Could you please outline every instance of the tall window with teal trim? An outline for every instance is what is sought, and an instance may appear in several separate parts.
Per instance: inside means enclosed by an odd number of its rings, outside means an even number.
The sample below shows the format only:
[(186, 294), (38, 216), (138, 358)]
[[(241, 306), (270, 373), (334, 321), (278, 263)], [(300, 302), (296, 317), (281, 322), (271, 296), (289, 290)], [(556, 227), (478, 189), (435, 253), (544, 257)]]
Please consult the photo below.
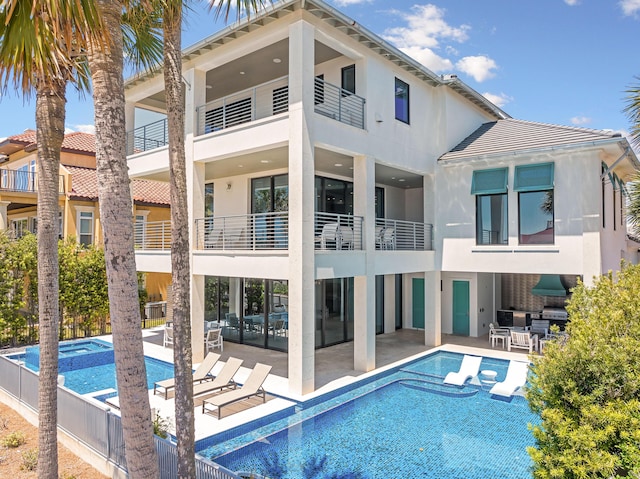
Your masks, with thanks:
[(554, 163), (549, 163), (529, 165), (516, 166), (514, 178), (514, 190), (518, 192), (519, 208), (519, 243), (523, 245), (540, 244), (553, 244), (555, 235), (554, 220)]
[(508, 244), (508, 213), (507, 186), (508, 168), (497, 168), (495, 169), (473, 171), (472, 188), (471, 194), (476, 195), (476, 244), (483, 245)]

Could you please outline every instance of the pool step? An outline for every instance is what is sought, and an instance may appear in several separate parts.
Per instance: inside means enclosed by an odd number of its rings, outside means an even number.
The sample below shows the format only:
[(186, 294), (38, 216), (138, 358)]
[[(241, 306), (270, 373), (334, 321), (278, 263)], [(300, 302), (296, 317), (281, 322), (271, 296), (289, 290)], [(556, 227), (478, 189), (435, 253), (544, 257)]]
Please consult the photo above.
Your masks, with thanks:
[(441, 382), (437, 382), (414, 378), (404, 378), (397, 381), (403, 386), (409, 388), (423, 391), (444, 396), (461, 398), (472, 397), (478, 393), (478, 389), (473, 387), (463, 386), (462, 388), (458, 386), (445, 384)]

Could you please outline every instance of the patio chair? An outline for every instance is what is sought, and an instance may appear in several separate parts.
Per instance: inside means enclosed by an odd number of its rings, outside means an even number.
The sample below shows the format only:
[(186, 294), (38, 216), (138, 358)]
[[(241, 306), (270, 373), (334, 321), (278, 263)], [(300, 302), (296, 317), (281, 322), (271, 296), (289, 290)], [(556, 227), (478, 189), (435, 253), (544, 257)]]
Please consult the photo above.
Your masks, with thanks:
[(315, 241), (320, 243), (320, 248), (323, 250), (327, 249), (327, 243), (334, 243), (336, 250), (338, 247), (340, 234), (339, 231), (339, 227), (338, 223), (327, 223), (323, 225), (322, 230), (320, 236), (315, 238)]
[(528, 331), (521, 332), (512, 330), (509, 337), (507, 338), (508, 350), (510, 352), (512, 348), (527, 349), (531, 354), (534, 350), (538, 351), (538, 338), (537, 334), (532, 334)]
[(205, 382), (194, 385), (193, 393), (194, 397), (200, 395), (220, 390), (227, 388), (234, 389), (236, 388), (236, 384), (233, 378), (239, 369), (243, 361), (241, 359), (230, 357), (213, 381)]
[(352, 228), (348, 226), (340, 226), (338, 232), (339, 233), (338, 238), (338, 244), (336, 249), (341, 249), (345, 248), (350, 250), (354, 249), (354, 232)]
[(171, 346), (174, 344), (173, 337), (173, 328), (169, 326), (165, 326), (164, 331), (163, 347)]
[(221, 352), (223, 351), (223, 342), (222, 329), (218, 328), (219, 329), (212, 329), (208, 330), (205, 340), (205, 350), (208, 351), (215, 348), (220, 348)]
[(274, 322), (273, 326), (269, 327), (269, 329), (272, 333), (274, 337), (277, 336), (286, 336), (285, 321), (284, 319), (278, 319)]
[(203, 414), (209, 414), (217, 409), (217, 418), (220, 419), (221, 411), (222, 407), (246, 399), (256, 396), (262, 397), (264, 403), (266, 400), (266, 393), (262, 386), (273, 366), (257, 363), (245, 382), (240, 388), (220, 394), (204, 400), (202, 406), (202, 410)]
[(376, 226), (375, 229), (375, 233), (374, 235), (375, 239), (376, 249), (380, 250), (383, 246), (383, 237), (384, 227), (382, 226)]
[(384, 228), (382, 239), (382, 249), (389, 250), (395, 250), (396, 246), (395, 241), (396, 240), (395, 233), (395, 228), (391, 227)]
[(444, 380), (444, 383), (453, 385), (462, 386), (466, 381), (466, 380), (477, 376), (479, 371), (482, 357), (466, 355), (463, 358), (459, 372), (452, 372), (448, 373)]
[(494, 385), (490, 391), (490, 394), (493, 394), (506, 397), (511, 397), (517, 389), (525, 385), (527, 380), (527, 376), (529, 368), (529, 362), (514, 361), (512, 360), (509, 364), (505, 380)]
[(510, 335), (510, 329), (506, 328), (495, 327), (493, 323), (490, 323), (489, 330), (489, 339), (492, 348), (495, 348), (496, 343), (498, 340), (501, 341), (502, 346), (504, 350), (504, 348), (507, 342)]
[[(215, 353), (208, 353), (207, 355), (193, 373), (193, 383), (196, 384), (206, 381), (210, 381), (215, 378), (209, 374), (221, 356)], [(154, 395), (158, 393), (163, 393), (165, 401), (167, 399), (169, 391), (175, 388), (175, 377), (160, 381), (154, 383)]]

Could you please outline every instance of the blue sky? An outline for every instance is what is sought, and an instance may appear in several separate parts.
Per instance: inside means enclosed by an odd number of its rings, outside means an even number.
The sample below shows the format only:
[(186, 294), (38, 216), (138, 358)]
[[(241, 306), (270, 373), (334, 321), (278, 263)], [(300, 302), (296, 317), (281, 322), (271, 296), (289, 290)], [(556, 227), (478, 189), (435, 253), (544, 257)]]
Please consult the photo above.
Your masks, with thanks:
[[(640, 0), (440, 0), (429, 2), (397, 0), (328, 0), (331, 5), (413, 57), (438, 74), (455, 73), (470, 86), (496, 103), (514, 118), (549, 123), (627, 132), (631, 127), (623, 112), (625, 91), (640, 74), (640, 65), (634, 53), (640, 34)], [(0, 98), (0, 138), (35, 127), (34, 98), (24, 104), (22, 97), (11, 91)], [(216, 32), (225, 26), (206, 10), (198, 7), (189, 14), (182, 44), (188, 46)], [(69, 89), (66, 126), (69, 131), (92, 131), (93, 111), (90, 97), (79, 99), (75, 91)]]

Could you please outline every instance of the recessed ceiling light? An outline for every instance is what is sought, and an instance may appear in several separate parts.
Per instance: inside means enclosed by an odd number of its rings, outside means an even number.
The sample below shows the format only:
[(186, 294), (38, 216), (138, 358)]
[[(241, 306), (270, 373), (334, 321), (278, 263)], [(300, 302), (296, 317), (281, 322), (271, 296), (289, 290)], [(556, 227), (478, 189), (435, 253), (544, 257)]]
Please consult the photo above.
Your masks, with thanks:
[(245, 75), (245, 72), (244, 71), (240, 71), (239, 74), (241, 75)]
[(206, 85), (206, 89), (212, 89), (213, 88), (212, 85)]
[(269, 160), (260, 160), (261, 163), (266, 164), (270, 162)]
[(393, 180), (394, 180), (397, 178), (394, 176), (390, 178)]
[(243, 165), (241, 164), (236, 165), (240, 168), (243, 168)]
[(334, 166), (338, 167), (342, 167), (344, 165), (341, 163), (335, 163)]
[(275, 58), (274, 57), (273, 62), (277, 64), (281, 63), (282, 60), (279, 58)]
[(402, 178), (397, 181), (402, 182), (406, 181), (404, 180), (406, 179), (402, 179)]

